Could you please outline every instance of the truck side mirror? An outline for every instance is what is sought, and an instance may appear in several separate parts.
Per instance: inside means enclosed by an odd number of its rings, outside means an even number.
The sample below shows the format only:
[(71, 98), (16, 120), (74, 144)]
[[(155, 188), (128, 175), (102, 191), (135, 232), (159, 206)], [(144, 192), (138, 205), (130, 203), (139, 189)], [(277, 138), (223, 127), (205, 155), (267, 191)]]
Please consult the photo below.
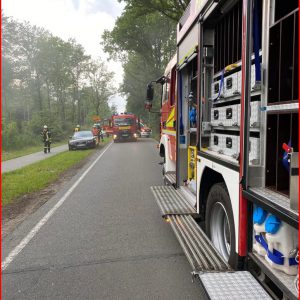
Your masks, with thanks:
[(147, 86), (147, 93), (146, 98), (147, 102), (151, 102), (153, 101), (154, 93), (154, 89), (151, 83), (150, 82)]

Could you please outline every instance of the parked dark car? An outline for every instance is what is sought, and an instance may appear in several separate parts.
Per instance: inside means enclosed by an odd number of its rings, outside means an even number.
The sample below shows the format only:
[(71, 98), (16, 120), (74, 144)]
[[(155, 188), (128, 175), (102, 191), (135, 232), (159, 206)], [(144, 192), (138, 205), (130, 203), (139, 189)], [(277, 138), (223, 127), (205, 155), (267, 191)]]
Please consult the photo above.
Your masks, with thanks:
[(68, 142), (69, 150), (84, 149), (88, 149), (97, 147), (96, 146), (96, 140), (91, 131), (78, 131), (80, 132), (75, 132)]

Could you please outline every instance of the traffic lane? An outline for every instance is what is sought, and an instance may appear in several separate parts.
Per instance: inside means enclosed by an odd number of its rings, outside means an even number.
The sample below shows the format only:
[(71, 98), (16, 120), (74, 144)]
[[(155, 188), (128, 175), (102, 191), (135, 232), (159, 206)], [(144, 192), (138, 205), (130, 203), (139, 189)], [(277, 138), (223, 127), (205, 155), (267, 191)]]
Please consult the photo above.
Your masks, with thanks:
[[(127, 253), (131, 256), (155, 252), (160, 254), (162, 249), (175, 242), (169, 225), (163, 222), (150, 190), (149, 174), (153, 174), (149, 166), (154, 167), (154, 174), (151, 184), (161, 184), (160, 166), (158, 166), (156, 150), (153, 146), (153, 158), (152, 163), (144, 149), (136, 152), (137, 144), (117, 144), (110, 148), (103, 158), (102, 163), (95, 166), (72, 195), (56, 213), (47, 223), (55, 234), (51, 234), (45, 225), (40, 232), (47, 238), (41, 243), (36, 239), (37, 244), (32, 248), (37, 249), (33, 256), (28, 252), (28, 257), (33, 259), (22, 260), (18, 265), (19, 268), (32, 268), (51, 264), (70, 263), (74, 261), (91, 260), (98, 258), (98, 253), (93, 250), (97, 247), (101, 252), (101, 258), (123, 257)], [(153, 242), (160, 233), (156, 223), (160, 223), (169, 230), (169, 234), (157, 244)], [(143, 160), (136, 159), (138, 153), (145, 155), (148, 160)], [(125, 162), (125, 157), (131, 168), (126, 168), (121, 162)], [(22, 252), (31, 251), (27, 246)], [(131, 162), (127, 160), (132, 152)], [(142, 176), (135, 174), (145, 172)], [(146, 164), (146, 169), (142, 164)], [(131, 172), (131, 176), (127, 176)]]
[[(10, 274), (11, 279), (8, 283), (4, 281), (4, 288), (3, 299), (131, 299), (203, 299), (199, 285), (195, 282), (193, 285), (189, 272), (189, 267), (180, 268), (179, 265), (185, 265), (186, 259), (182, 257), (168, 258), (150, 258), (143, 260), (137, 260), (92, 264), (84, 266), (71, 267), (41, 271), (34, 271), (23, 273)], [(8, 297), (6, 290), (14, 291)]]
[[(84, 287), (76, 297), (81, 298), (87, 293), (94, 293), (99, 295), (98, 300), (115, 293), (123, 299), (123, 286), (128, 286), (131, 290), (142, 293), (144, 289), (155, 292), (152, 276), (160, 278), (161, 283), (158, 290), (163, 294), (172, 286), (175, 291), (172, 295), (191, 295), (199, 298), (199, 287), (191, 284), (189, 274), (190, 268), (168, 224), (164, 223), (159, 215), (159, 211), (148, 186), (162, 183), (159, 161), (157, 154), (156, 143), (151, 140), (143, 140), (137, 143), (122, 143), (114, 144), (104, 155), (89, 173), (70, 197), (41, 230), (38, 234), (7, 269), (3, 275), (5, 296), (10, 298), (12, 290), (16, 294), (29, 299), (36, 296), (37, 285), (43, 289), (43, 297), (51, 297), (53, 281), (59, 289), (59, 293), (63, 299), (68, 296), (82, 281), (91, 286), (92, 291), (87, 291)], [(96, 279), (88, 282), (85, 278), (89, 278), (91, 272)], [(111, 280), (115, 284), (107, 291), (104, 287), (109, 287)], [(143, 269), (149, 269), (151, 274), (145, 275)], [(133, 282), (141, 281), (137, 287)], [(167, 279), (163, 278), (165, 273), (168, 273)], [(149, 268), (152, 264), (155, 269)], [(146, 276), (143, 280), (138, 278)], [(123, 274), (129, 275), (123, 278)]]
[[(42, 151), (23, 156), (13, 159), (5, 161), (4, 160), (1, 164), (1, 172), (3, 173), (19, 169), (26, 166), (45, 159), (49, 157), (68, 150), (68, 145), (64, 145), (60, 146), (51, 148), (51, 152), (46, 154)], [(42, 150), (42, 145), (41, 148)]]

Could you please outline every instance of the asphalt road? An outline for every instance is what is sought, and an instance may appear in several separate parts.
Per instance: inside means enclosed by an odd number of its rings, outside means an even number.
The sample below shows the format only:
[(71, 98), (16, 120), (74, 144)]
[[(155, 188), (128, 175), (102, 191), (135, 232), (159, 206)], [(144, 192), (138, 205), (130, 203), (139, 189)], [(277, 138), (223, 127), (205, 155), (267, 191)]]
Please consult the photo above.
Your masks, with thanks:
[[(103, 155), (67, 197), (63, 196), (82, 175), (88, 165), (60, 190), (57, 195), (50, 200), (18, 227), (11, 236), (2, 241), (2, 259), (7, 258), (15, 247), (19, 246), (14, 254), (18, 253), (3, 272), (3, 286), (2, 295), (3, 299), (201, 299), (200, 285), (191, 282), (190, 267), (169, 225), (163, 222), (157, 206), (150, 190), (150, 186), (163, 184), (156, 145), (152, 139), (142, 139), (136, 143), (122, 143), (112, 144)], [(28, 243), (23, 249), (20, 242), (32, 229), (56, 204), (57, 209), (36, 234), (32, 234)], [(59, 206), (61, 199), (66, 200)], [(97, 156), (101, 155), (98, 151)]]
[(1, 164), (1, 172), (3, 173), (15, 170), (26, 166), (39, 161), (47, 158), (54, 155), (68, 150), (68, 144), (52, 148), (50, 153), (45, 154), (43, 151), (43, 146), (41, 146), (41, 151), (9, 160), (5, 161), (4, 160)]

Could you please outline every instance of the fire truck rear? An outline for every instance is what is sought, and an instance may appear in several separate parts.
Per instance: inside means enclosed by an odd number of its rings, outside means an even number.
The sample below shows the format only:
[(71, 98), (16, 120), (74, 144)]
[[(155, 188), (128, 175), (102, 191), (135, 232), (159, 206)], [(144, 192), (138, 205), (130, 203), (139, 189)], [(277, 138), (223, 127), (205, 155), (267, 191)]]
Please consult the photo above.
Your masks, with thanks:
[(113, 138), (114, 142), (123, 141), (137, 141), (138, 133), (138, 123), (137, 116), (133, 114), (129, 113), (120, 113), (122, 114), (117, 114), (112, 116)]
[[(162, 85), (161, 136), (159, 151), (164, 160), (163, 171), (166, 186), (155, 186), (151, 187), (163, 217), (171, 226), (191, 266), (193, 276), (198, 279), (205, 291), (208, 299), (298, 299), (298, 240), (299, 212), (298, 208), (299, 140), (298, 30), (299, 22), (298, 1), (266, 0), (192, 0), (177, 26), (177, 45), (176, 58), (171, 60), (164, 75), (155, 82)], [(152, 82), (148, 84), (146, 108), (151, 108), (153, 96)]]

